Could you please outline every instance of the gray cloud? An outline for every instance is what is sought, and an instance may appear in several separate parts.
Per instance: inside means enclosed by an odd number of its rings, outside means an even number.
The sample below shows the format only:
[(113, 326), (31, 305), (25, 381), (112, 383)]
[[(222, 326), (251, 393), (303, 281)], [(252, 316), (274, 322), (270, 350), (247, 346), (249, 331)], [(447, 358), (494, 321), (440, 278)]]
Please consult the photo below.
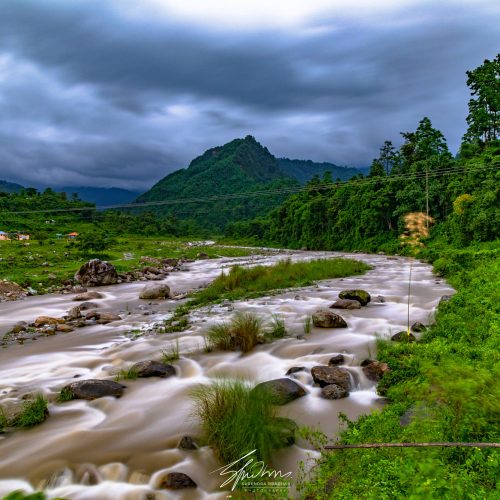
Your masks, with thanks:
[(236, 32), (216, 30), (154, 16), (124, 16), (116, 2), (74, 1), (2, 0), (0, 8), (0, 177), (20, 182), (58, 185), (79, 184), (144, 189), (169, 172), (185, 165), (205, 149), (251, 132), (277, 155), (356, 165), (367, 165), (385, 139), (398, 140), (399, 132), (413, 129), (425, 114), (443, 131), (455, 151), (464, 132), (468, 90), (465, 84), (465, 71), (494, 56), (500, 37), (497, 27), (500, 11), (494, 0), (467, 7), (455, 0), (437, 4), (424, 1), (377, 16), (325, 17), (315, 20), (313, 34), (291, 29)]

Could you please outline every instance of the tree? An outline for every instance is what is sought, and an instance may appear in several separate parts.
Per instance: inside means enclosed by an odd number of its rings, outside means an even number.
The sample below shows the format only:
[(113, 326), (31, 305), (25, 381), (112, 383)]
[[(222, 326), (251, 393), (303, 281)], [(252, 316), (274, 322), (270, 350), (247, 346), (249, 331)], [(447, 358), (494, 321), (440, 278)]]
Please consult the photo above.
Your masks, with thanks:
[(500, 55), (499, 53), (493, 61), (486, 59), (482, 65), (475, 69), (465, 73), (468, 75), (467, 84), (471, 90), (472, 99), (469, 100), (469, 113), (467, 117), (468, 129), (464, 137), (464, 141), (471, 142), (475, 140), (480, 140), (487, 143), (499, 137), (500, 133)]
[(369, 175), (369, 177), (379, 177), (384, 176), (385, 172), (384, 171), (384, 166), (381, 160), (379, 159), (374, 159), (370, 168)]
[(384, 166), (386, 175), (389, 175), (394, 165), (397, 155), (396, 151), (391, 141), (386, 140), (383, 145), (380, 149), (380, 154), (379, 159), (383, 166)]
[(109, 241), (106, 235), (101, 231), (92, 231), (82, 234), (78, 239), (78, 245), (80, 249), (84, 252), (94, 251), (95, 252), (101, 252), (105, 250), (109, 245)]

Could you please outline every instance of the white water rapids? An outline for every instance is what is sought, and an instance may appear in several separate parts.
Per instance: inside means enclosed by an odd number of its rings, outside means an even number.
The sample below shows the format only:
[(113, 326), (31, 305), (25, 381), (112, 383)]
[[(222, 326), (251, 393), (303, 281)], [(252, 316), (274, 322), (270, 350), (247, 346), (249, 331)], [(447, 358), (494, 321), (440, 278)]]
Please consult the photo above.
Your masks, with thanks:
[[(181, 435), (198, 435), (197, 423), (193, 418), (190, 391), (196, 385), (209, 382), (215, 376), (242, 376), (256, 383), (282, 377), (291, 366), (326, 365), (334, 354), (343, 353), (357, 386), (346, 399), (327, 400), (320, 397), (320, 389), (313, 386), (309, 370), (294, 374), (295, 379), (305, 387), (308, 394), (280, 408), (280, 413), (293, 419), (300, 425), (318, 426), (331, 438), (338, 430), (338, 413), (342, 412), (352, 419), (382, 405), (384, 400), (376, 395), (374, 383), (366, 379), (358, 364), (364, 359), (375, 356), (376, 336), (387, 337), (406, 328), (408, 287), (410, 260), (402, 257), (324, 252), (276, 252), (269, 255), (196, 261), (188, 265), (189, 271), (171, 273), (165, 281), (174, 292), (184, 292), (208, 283), (223, 269), (233, 265), (271, 264), (288, 256), (294, 261), (343, 256), (365, 261), (374, 267), (364, 275), (323, 281), (317, 286), (206, 309), (194, 313), (188, 330), (176, 334), (146, 335), (132, 340), (126, 333), (165, 318), (179, 303), (172, 300), (154, 302), (146, 316), (139, 306), (148, 302), (137, 299), (144, 281), (98, 288), (106, 297), (98, 301), (102, 309), (121, 314), (126, 319), (111, 324), (90, 326), (0, 350), (0, 404), (33, 392), (41, 392), (53, 401), (60, 388), (75, 378), (112, 378), (117, 371), (138, 361), (156, 358), (178, 338), (181, 358), (175, 362), (177, 376), (164, 379), (154, 378), (123, 381), (126, 387), (123, 397), (49, 404), (50, 417), (40, 426), (0, 436), (0, 496), (18, 488), (27, 490), (44, 489), (49, 498), (60, 497), (78, 500), (187, 498), (191, 499), (226, 498), (227, 493), (221, 491), (222, 477), (209, 473), (220, 467), (209, 447), (192, 451), (177, 449)], [(259, 346), (245, 356), (234, 352), (204, 352), (203, 334), (211, 323), (228, 319), (233, 313), (237, 310), (250, 310), (269, 320), (274, 313), (283, 317), (290, 337)], [(339, 290), (361, 288), (385, 298), (385, 303), (373, 301), (361, 310), (337, 310), (349, 325), (344, 329), (313, 329), (309, 335), (303, 335), (303, 320), (317, 309), (327, 307), (338, 298)], [(73, 306), (72, 295), (50, 294), (21, 301), (0, 303), (0, 336), (19, 320), (32, 321), (39, 315), (62, 316)], [(433, 275), (429, 265), (414, 261), (412, 279), (411, 322), (429, 323), (440, 297), (453, 291), (447, 284)], [(279, 452), (273, 465), (277, 470), (297, 472), (297, 464), (308, 454), (307, 443), (300, 442)], [(198, 489), (171, 491), (157, 489), (165, 474), (173, 471), (186, 473), (198, 484)]]

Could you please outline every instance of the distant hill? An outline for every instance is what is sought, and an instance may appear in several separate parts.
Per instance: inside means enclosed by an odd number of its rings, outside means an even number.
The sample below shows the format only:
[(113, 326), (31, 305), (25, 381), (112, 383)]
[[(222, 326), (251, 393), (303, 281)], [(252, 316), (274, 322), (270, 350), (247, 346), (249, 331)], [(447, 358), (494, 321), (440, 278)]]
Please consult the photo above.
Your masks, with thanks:
[(104, 206), (122, 204), (127, 204), (132, 202), (139, 196), (140, 192), (123, 189), (114, 187), (106, 188), (91, 187), (71, 186), (66, 186), (64, 187), (56, 188), (56, 191), (62, 192), (66, 192), (69, 197), (73, 193), (77, 193), (79, 198), (84, 201), (95, 203), (98, 206)]
[(278, 163), (281, 169), (285, 174), (295, 178), (302, 184), (304, 184), (316, 175), (322, 178), (325, 172), (329, 171), (332, 175), (332, 179), (335, 180), (338, 178), (343, 181), (347, 180), (363, 172), (361, 170), (351, 167), (343, 167), (331, 163), (325, 162), (320, 163), (309, 160), (303, 160), (283, 158), (279, 158)]
[[(244, 192), (283, 188), (298, 185), (298, 181), (284, 174), (280, 168), (276, 158), (252, 136), (248, 136), (243, 139), (236, 139), (224, 145), (209, 149), (191, 162), (188, 168), (176, 171), (162, 179), (147, 192), (137, 198), (137, 202), (166, 201), (175, 202), (176, 199), (195, 199), (215, 196), (222, 197)], [(243, 220), (266, 214), (271, 209), (279, 205), (286, 197), (286, 193), (277, 195), (258, 195), (250, 197), (231, 197), (200, 203), (167, 204), (153, 209), (158, 213), (184, 219), (190, 219), (199, 227), (209, 230), (219, 230), (224, 228), (227, 224), (236, 220)]]
[(16, 193), (20, 191), (25, 188), (22, 185), (2, 180), (0, 180), (0, 192), (7, 193)]

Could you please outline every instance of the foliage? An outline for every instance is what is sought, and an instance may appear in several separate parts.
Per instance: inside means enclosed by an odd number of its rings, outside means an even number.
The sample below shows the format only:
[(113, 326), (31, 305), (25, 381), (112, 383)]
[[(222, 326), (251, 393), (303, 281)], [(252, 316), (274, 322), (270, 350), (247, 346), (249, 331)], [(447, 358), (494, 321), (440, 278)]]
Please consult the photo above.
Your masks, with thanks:
[[(389, 398), (390, 403), (382, 410), (348, 423), (340, 442), (347, 444), (378, 442), (497, 442), (500, 437), (498, 431), (500, 391), (497, 381), (500, 374), (500, 361), (497, 348), (500, 338), (498, 293), (500, 270), (497, 244), (462, 250), (432, 246), (422, 255), (432, 260), (439, 254), (440, 265), (449, 281), (458, 291), (451, 301), (440, 305), (435, 325), (428, 329), (419, 342), (402, 344), (379, 341), (378, 358), (390, 366), (391, 372), (381, 380), (378, 390)], [(317, 473), (310, 482), (302, 485), (302, 494), (318, 498), (493, 498), (500, 471), (500, 453), (496, 449), (452, 448), (448, 449), (430, 448), (407, 449), (351, 450), (324, 453)], [(401, 424), (400, 419), (406, 413), (410, 418), (409, 426)]]
[(338, 258), (336, 259), (319, 259), (306, 262), (293, 263), (290, 259), (280, 261), (276, 264), (271, 266), (256, 266), (249, 268), (244, 268), (240, 266), (233, 266), (227, 274), (223, 273), (206, 288), (196, 293), (190, 303), (194, 305), (201, 305), (226, 299), (232, 300), (261, 295), (265, 292), (291, 287), (302, 287), (312, 285), (316, 280), (335, 278), (363, 273), (370, 267), (360, 261)]
[(277, 418), (277, 412), (272, 403), (272, 395), (265, 391), (254, 391), (251, 386), (240, 380), (217, 380), (208, 385), (201, 385), (193, 391), (192, 395), (195, 405), (193, 414), (200, 419), (203, 435), (207, 442), (214, 450), (221, 463), (228, 464), (242, 457), (253, 450), (257, 450), (256, 455), (258, 459), (268, 463), (276, 449), (283, 447), (289, 442), (284, 435), (284, 419)]
[(162, 361), (165, 363), (170, 363), (174, 361), (176, 361), (180, 359), (179, 341), (180, 340), (176, 339), (175, 344), (171, 344), (167, 349), (162, 350), (161, 354), (162, 356)]
[(61, 403), (73, 400), (74, 396), (73, 393), (69, 387), (63, 387), (56, 398), (57, 402)]
[(273, 314), (271, 320), (266, 336), (271, 339), (279, 339), (285, 337), (287, 333), (285, 322), (283, 317), (279, 316), (280, 315)]
[(206, 337), (209, 345), (215, 348), (226, 350), (240, 350), (243, 352), (247, 352), (253, 349), (258, 342), (263, 332), (263, 324), (261, 319), (255, 314), (238, 312), (233, 317), (230, 323), (225, 322), (212, 325), (208, 330)]
[(115, 377), (115, 381), (119, 382), (121, 380), (136, 380), (138, 377), (138, 371), (132, 367), (131, 367), (127, 369), (122, 369), (119, 371)]
[(20, 428), (28, 428), (40, 424), (46, 420), (48, 416), (47, 401), (42, 395), (37, 395), (33, 400), (29, 400), (24, 403), (21, 412), (14, 417), (11, 421), (7, 422), (8, 425)]

